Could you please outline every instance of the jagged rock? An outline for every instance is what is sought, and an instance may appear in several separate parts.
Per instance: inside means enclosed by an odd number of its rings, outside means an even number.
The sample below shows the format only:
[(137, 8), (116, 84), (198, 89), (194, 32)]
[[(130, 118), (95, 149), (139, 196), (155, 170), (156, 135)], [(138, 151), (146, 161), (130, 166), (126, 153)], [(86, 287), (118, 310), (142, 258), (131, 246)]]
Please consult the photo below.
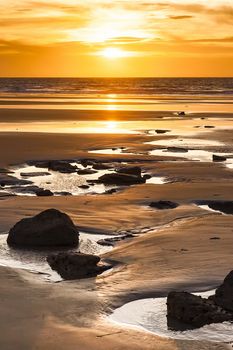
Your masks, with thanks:
[(180, 205), (174, 202), (168, 201), (158, 201), (156, 202), (152, 202), (150, 203), (150, 207), (155, 208), (160, 210), (169, 209), (174, 209), (178, 207)]
[(220, 307), (216, 305), (210, 300), (201, 298), (201, 297), (185, 292), (169, 292), (167, 299), (167, 310), (168, 324), (171, 325), (171, 320), (177, 320), (185, 324), (193, 326), (194, 328), (198, 328), (203, 326), (207, 324), (216, 323), (220, 323), (225, 321), (229, 321), (233, 320), (233, 314), (228, 312)]
[(47, 261), (51, 268), (60, 274), (61, 278), (68, 280), (86, 278), (95, 277), (99, 274), (106, 270), (110, 266), (102, 265), (97, 265), (100, 261), (100, 257), (93, 255), (77, 253), (60, 253), (58, 254), (52, 254), (47, 257)]
[(95, 163), (93, 161), (86, 159), (82, 159), (80, 162), (80, 164), (84, 167), (91, 166)]
[(215, 295), (210, 297), (209, 299), (219, 306), (229, 311), (233, 312), (233, 269), (225, 278), (222, 285), (219, 286), (216, 290)]
[(133, 175), (139, 177), (141, 177), (141, 172), (142, 174), (141, 168), (137, 166), (133, 167), (123, 167), (116, 170), (117, 173), (124, 174)]
[(213, 158), (212, 156), (213, 160), (213, 162), (222, 162), (227, 160), (227, 158), (226, 157), (213, 154)]
[(7, 239), (7, 243), (12, 246), (23, 247), (31, 246), (34, 247), (45, 247), (68, 246), (77, 246), (79, 242), (79, 234), (77, 229), (68, 215), (59, 211), (55, 209), (49, 209), (44, 211), (33, 217), (27, 218), (22, 219), (11, 228)]

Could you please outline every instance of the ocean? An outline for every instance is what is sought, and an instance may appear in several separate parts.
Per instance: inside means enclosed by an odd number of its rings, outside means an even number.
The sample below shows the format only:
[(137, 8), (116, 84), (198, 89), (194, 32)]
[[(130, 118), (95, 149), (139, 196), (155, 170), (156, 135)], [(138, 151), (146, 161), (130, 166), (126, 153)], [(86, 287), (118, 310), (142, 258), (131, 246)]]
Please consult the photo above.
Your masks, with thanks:
[(55, 94), (60, 95), (64, 94), (71, 95), (100, 95), (109, 94), (132, 95), (194, 95), (229, 96), (233, 95), (233, 78), (0, 78), (0, 94)]

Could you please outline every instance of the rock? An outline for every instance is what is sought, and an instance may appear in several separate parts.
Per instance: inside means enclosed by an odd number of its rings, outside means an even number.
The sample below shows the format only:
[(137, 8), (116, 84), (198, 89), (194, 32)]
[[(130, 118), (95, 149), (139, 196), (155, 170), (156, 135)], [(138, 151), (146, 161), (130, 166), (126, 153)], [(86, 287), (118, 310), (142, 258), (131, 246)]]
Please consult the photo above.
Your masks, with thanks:
[(90, 186), (88, 185), (82, 185), (78, 186), (80, 189), (89, 189)]
[(10, 229), (8, 237), (7, 242), (10, 246), (25, 247), (31, 246), (32, 247), (45, 247), (68, 246), (77, 246), (79, 242), (79, 234), (75, 226), (69, 216), (55, 209), (49, 209), (44, 211), (33, 217), (21, 219), (14, 227)]
[(64, 196), (72, 196), (72, 193), (66, 191), (62, 191), (60, 192), (54, 192), (55, 195)]
[(227, 160), (227, 158), (226, 157), (213, 154), (213, 158), (212, 156), (213, 160), (213, 162), (222, 162)]
[(205, 126), (203, 127), (205, 128), (215, 128), (215, 126), (207, 125)]
[(63, 279), (69, 280), (94, 277), (106, 270), (109, 266), (104, 265), (100, 266), (96, 265), (100, 262), (100, 257), (93, 255), (77, 253), (61, 253), (57, 254), (52, 254), (47, 257), (47, 261), (51, 268), (60, 274)]
[(220, 237), (214, 236), (216, 237), (211, 237), (210, 240), (220, 240)]
[(14, 186), (8, 187), (9, 190), (15, 193), (22, 194), (36, 194), (36, 192), (42, 190), (42, 189), (35, 185), (30, 185), (28, 186)]
[(97, 241), (98, 244), (104, 246), (114, 246), (115, 244), (115, 243), (125, 240), (130, 239), (136, 237), (136, 236), (130, 233), (129, 233), (119, 236), (109, 238), (101, 239)]
[(93, 161), (86, 159), (82, 159), (80, 162), (80, 164), (84, 167), (91, 166), (95, 163)]
[(15, 177), (5, 174), (0, 174), (0, 184), (2, 187), (5, 186), (12, 186), (29, 185), (33, 183), (34, 182), (27, 180), (23, 179), (19, 179)]
[(112, 194), (117, 192), (117, 189), (115, 188), (111, 189), (110, 189), (106, 191), (105, 190), (105, 194)]
[(50, 161), (48, 165), (48, 169), (50, 170), (57, 171), (63, 173), (73, 173), (77, 171), (77, 166), (72, 165), (68, 162), (64, 161), (60, 161), (54, 160), (55, 161)]
[(168, 132), (170, 132), (170, 130), (167, 130), (157, 129), (154, 131), (158, 134), (164, 134)]
[(38, 189), (40, 190), (36, 191), (36, 195), (39, 196), (53, 196), (53, 192), (50, 191), (50, 190)]
[(90, 169), (80, 169), (76, 172), (80, 175), (91, 175), (97, 173), (97, 171)]
[(47, 172), (22, 172), (21, 171), (20, 176), (25, 177), (31, 177), (44, 176), (51, 175), (51, 173)]
[(229, 214), (233, 215), (233, 201), (210, 201), (206, 204), (212, 209), (217, 210), (223, 212), (225, 214)]
[(146, 182), (146, 180), (141, 177), (133, 175), (117, 173), (113, 173), (109, 174), (106, 174), (100, 177), (98, 180), (99, 183), (103, 183), (107, 185), (128, 185), (141, 184)]
[(148, 180), (152, 178), (153, 177), (149, 174), (144, 174), (143, 177), (143, 179)]
[(177, 115), (181, 116), (185, 116), (187, 114), (183, 111), (177, 113), (179, 114)]
[(101, 163), (95, 163), (97, 164), (93, 164), (93, 169), (98, 170), (107, 170), (112, 168), (112, 165)]
[(155, 208), (160, 210), (169, 209), (174, 209), (178, 207), (180, 205), (174, 202), (168, 201), (158, 201), (156, 202), (152, 202), (150, 203), (150, 207)]
[(169, 292), (167, 299), (167, 310), (168, 324), (172, 324), (170, 322), (176, 320), (185, 324), (193, 326), (194, 328), (198, 328), (208, 324), (215, 323), (219, 323), (233, 320), (233, 315), (220, 307), (216, 305), (210, 300), (201, 298), (201, 297), (185, 292)]
[(142, 172), (140, 167), (134, 166), (136, 167), (123, 167), (116, 170), (117, 173), (124, 174), (133, 175), (139, 177), (141, 177), (141, 174)]
[(225, 278), (222, 285), (216, 289), (215, 295), (210, 297), (209, 299), (212, 301), (217, 305), (231, 312), (233, 312), (233, 269)]
[(167, 150), (169, 152), (183, 153), (187, 153), (188, 151), (189, 150), (184, 148), (178, 147), (168, 147)]
[(33, 166), (40, 168), (48, 168), (49, 166), (50, 161), (46, 160), (44, 161), (30, 161), (27, 163), (28, 165)]

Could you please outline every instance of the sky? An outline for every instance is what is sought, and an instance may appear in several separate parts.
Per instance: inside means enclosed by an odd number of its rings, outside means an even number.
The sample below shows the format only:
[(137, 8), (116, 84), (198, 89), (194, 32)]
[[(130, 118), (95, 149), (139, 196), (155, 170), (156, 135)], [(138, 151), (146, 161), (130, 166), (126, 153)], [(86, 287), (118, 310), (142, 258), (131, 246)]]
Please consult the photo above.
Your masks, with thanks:
[(217, 76), (233, 76), (233, 0), (124, 0), (4, 0), (0, 0), (0, 76), (63, 77), (132, 77), (146, 76), (150, 77)]

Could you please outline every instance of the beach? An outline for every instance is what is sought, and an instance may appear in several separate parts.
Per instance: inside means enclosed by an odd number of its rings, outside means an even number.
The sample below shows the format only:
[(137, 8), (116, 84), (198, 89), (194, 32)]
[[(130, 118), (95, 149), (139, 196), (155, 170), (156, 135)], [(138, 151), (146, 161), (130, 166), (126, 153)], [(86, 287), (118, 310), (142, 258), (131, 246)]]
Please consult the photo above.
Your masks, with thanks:
[[(5, 236), (11, 227), (20, 220), (50, 208), (55, 208), (69, 215), (80, 231), (116, 236), (126, 232), (134, 235), (131, 239), (119, 242), (101, 256), (104, 260), (114, 262), (112, 269), (94, 278), (54, 283), (37, 270), (33, 272), (26, 268), (14, 267), (13, 262), (1, 263), (0, 272), (0, 320), (0, 348), (6, 350), (62, 350), (117, 349), (134, 350), (184, 350), (231, 349), (231, 343), (163, 338), (151, 332), (111, 321), (109, 317), (114, 310), (129, 302), (139, 299), (165, 297), (171, 289), (195, 292), (215, 289), (232, 268), (232, 233), (233, 215), (207, 208), (210, 201), (232, 201), (233, 149), (232, 129), (233, 125), (232, 98), (220, 96), (205, 98), (194, 98), (190, 106), (190, 97), (174, 98), (158, 103), (156, 97), (144, 96), (140, 105), (135, 97), (124, 103), (112, 95), (100, 103), (95, 97), (87, 102), (78, 96), (76, 108), (65, 96), (60, 104), (53, 97), (45, 97), (38, 103), (35, 99), (42, 99), (41, 95), (31, 97), (26, 94), (22, 97), (14, 95), (0, 98), (0, 178), (1, 182), (0, 199), (0, 233)], [(80, 165), (82, 160), (90, 160), (97, 164), (107, 164), (112, 170), (122, 166), (141, 167), (143, 174), (151, 175), (145, 183), (128, 186), (117, 186), (115, 192), (107, 193), (107, 187), (97, 193), (94, 186), (93, 191), (40, 197), (30, 192), (22, 192), (23, 185), (15, 192), (15, 171), (26, 172), (29, 165), (46, 160), (63, 160)], [(150, 206), (152, 202), (167, 201), (178, 204), (174, 209), (159, 210)], [(218, 161), (213, 161), (213, 155), (226, 158)], [(48, 181), (46, 189), (53, 190)], [(67, 191), (68, 186), (59, 190)]]

